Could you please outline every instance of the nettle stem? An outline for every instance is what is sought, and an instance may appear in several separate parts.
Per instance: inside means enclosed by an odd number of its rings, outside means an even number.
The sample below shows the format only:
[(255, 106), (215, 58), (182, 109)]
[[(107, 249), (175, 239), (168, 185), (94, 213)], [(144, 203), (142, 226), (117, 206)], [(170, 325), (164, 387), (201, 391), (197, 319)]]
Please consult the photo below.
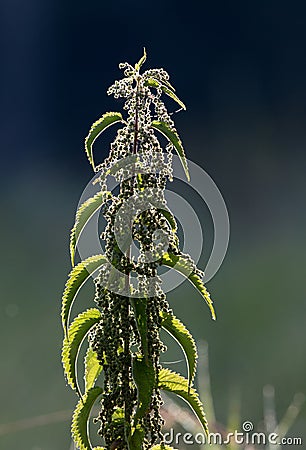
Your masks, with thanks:
[[(101, 397), (101, 409), (96, 421), (101, 422), (98, 434), (102, 436), (106, 450), (143, 450), (164, 448), (162, 431), (163, 421), (160, 411), (162, 405), (161, 390), (170, 391), (184, 398), (194, 410), (206, 433), (208, 429), (203, 409), (197, 394), (192, 386), (196, 368), (197, 351), (193, 338), (184, 325), (172, 314), (161, 286), (157, 268), (161, 265), (175, 269), (186, 277), (199, 292), (208, 305), (214, 319), (215, 315), (210, 297), (202, 281), (203, 274), (195, 265), (189, 256), (180, 252), (175, 219), (167, 206), (164, 194), (167, 179), (172, 180), (172, 151), (176, 150), (189, 180), (187, 164), (183, 147), (172, 120), (161, 98), (161, 94), (166, 94), (185, 109), (184, 105), (175, 94), (167, 73), (162, 69), (150, 69), (140, 75), (140, 69), (146, 59), (146, 52), (134, 67), (126, 63), (120, 65), (124, 70), (124, 79), (115, 82), (107, 92), (125, 100), (123, 108), (128, 112), (126, 120), (117, 112), (106, 113), (93, 125), (85, 142), (86, 151), (91, 164), (99, 174), (101, 191), (82, 205), (76, 215), (76, 221), (71, 233), (71, 258), (73, 266), (63, 295), (62, 318), (65, 335), (63, 350), (63, 363), (66, 376), (71, 387), (79, 392), (81, 398), (73, 416), (72, 433), (76, 446), (82, 450), (92, 450), (87, 433), (87, 423), (92, 405)], [(106, 220), (106, 227), (101, 236), (105, 244), (105, 253), (88, 258), (74, 267), (76, 244), (88, 220), (100, 207)], [(188, 379), (161, 366), (160, 355), (166, 349), (160, 338), (160, 328), (165, 329), (180, 345), (184, 352), (188, 370)], [(95, 281), (95, 300), (97, 307), (89, 309), (78, 316), (68, 325), (70, 310), (80, 287), (98, 268), (99, 274)], [(92, 147), (95, 140), (107, 127), (115, 123), (123, 125), (110, 147), (109, 157), (99, 166), (95, 167)], [(85, 360), (85, 382), (84, 393), (80, 392), (76, 367), (76, 360), (81, 343), (88, 334), (89, 347)], [(121, 186), (118, 196), (109, 192), (107, 187), (108, 175), (113, 175)], [(169, 142), (164, 152), (154, 132), (160, 132)], [(138, 256), (132, 255), (132, 242), (138, 245)], [(96, 386), (96, 381), (102, 371), (103, 376), (102, 387)]]
[[(131, 373), (132, 359), (131, 361), (130, 340), (130, 300), (128, 296), (126, 299), (126, 313), (128, 329), (125, 336), (124, 343), (124, 352), (126, 360), (125, 373), (124, 379), (123, 390), (126, 394), (130, 392)], [(131, 420), (131, 414), (132, 412), (130, 406), (131, 400), (129, 395), (125, 395), (124, 406), (125, 430), (125, 437), (126, 443), (129, 449), (129, 441), (130, 429), (127, 430), (127, 424), (130, 424)], [(134, 133), (133, 154), (136, 154), (137, 150), (138, 122), (138, 79), (137, 81), (135, 98), (136, 96), (136, 103), (135, 120)], [(130, 270), (125, 280), (126, 286), (126, 290), (128, 293), (130, 286)], [(127, 257), (129, 261), (131, 258), (131, 244), (130, 244), (127, 251)], [(112, 445), (112, 449), (114, 449), (118, 446), (119, 442), (115, 441)], [(133, 183), (135, 183), (135, 165), (133, 168)], [(129, 226), (132, 230), (132, 222), (130, 222)]]
[(137, 152), (138, 138), (138, 117), (139, 111), (138, 113), (139, 106), (138, 108), (139, 94), (139, 83), (140, 77), (139, 75), (136, 79), (136, 92), (135, 97), (136, 101), (135, 118), (134, 136), (133, 153), (134, 154), (138, 153)]

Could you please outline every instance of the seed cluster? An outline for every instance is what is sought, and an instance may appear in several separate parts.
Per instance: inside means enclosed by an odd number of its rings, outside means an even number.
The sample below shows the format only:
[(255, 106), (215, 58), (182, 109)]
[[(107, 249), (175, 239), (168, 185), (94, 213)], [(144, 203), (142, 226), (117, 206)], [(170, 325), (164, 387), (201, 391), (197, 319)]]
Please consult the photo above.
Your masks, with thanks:
[[(170, 310), (165, 295), (161, 290), (158, 270), (163, 252), (170, 251), (175, 254), (179, 254), (178, 241), (162, 211), (166, 206), (164, 194), (167, 179), (172, 181), (172, 145), (168, 144), (164, 153), (151, 125), (153, 118), (164, 122), (174, 130), (174, 124), (161, 98), (162, 90), (159, 85), (170, 86), (168, 74), (162, 69), (148, 70), (141, 75), (138, 70), (127, 63), (119, 65), (124, 71), (125, 78), (115, 82), (107, 92), (125, 100), (123, 108), (127, 111), (127, 117), (110, 148), (109, 157), (96, 169), (100, 172), (99, 179), (102, 191), (107, 191), (107, 177), (110, 172), (120, 184), (120, 193), (112, 197), (102, 210), (107, 223), (101, 238), (105, 241), (105, 251), (109, 264), (104, 265), (95, 281), (95, 300), (101, 311), (101, 321), (93, 330), (90, 335), (91, 346), (97, 353), (104, 375), (104, 391), (101, 403), (101, 410), (97, 419), (101, 423), (99, 434), (104, 437), (106, 449), (128, 449), (127, 438), (131, 432), (137, 401), (137, 387), (133, 379), (132, 366), (133, 355), (137, 353), (151, 361), (154, 368), (156, 383), (152, 395), (149, 409), (141, 419), (141, 427), (144, 431), (143, 449), (148, 449), (162, 437), (161, 429), (163, 422), (159, 412), (162, 401), (157, 385), (158, 374), (160, 369), (159, 358), (165, 348), (159, 337), (161, 323), (160, 312)], [(146, 303), (146, 316), (147, 338), (144, 344), (139, 331), (133, 301), (137, 298), (144, 298)], [(157, 81), (157, 87), (152, 88), (148, 82), (151, 78)], [(132, 252), (132, 245), (137, 250)]]

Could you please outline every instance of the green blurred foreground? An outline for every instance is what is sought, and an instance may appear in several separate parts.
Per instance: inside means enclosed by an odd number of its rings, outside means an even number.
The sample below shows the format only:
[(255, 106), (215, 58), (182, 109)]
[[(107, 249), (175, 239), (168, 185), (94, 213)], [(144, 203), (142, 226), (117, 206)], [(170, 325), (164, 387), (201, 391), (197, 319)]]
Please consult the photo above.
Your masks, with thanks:
[[(221, 270), (208, 285), (216, 306), (218, 321), (212, 322), (200, 297), (188, 283), (168, 296), (178, 316), (182, 318), (197, 340), (208, 341), (211, 356), (210, 365), (212, 392), (217, 420), (225, 426), (233, 404), (241, 409), (241, 420), (251, 420), (255, 425), (263, 421), (262, 388), (268, 384), (275, 387), (277, 417), (281, 418), (296, 392), (306, 392), (305, 285), (305, 237), (297, 225), (297, 217), (282, 223), (270, 217), (268, 222), (261, 221), (250, 226), (238, 209), (228, 204), (232, 226), (231, 245)], [(86, 184), (86, 179), (73, 183), (66, 180), (55, 171), (43, 176), (37, 171), (30, 181), (26, 173), (2, 200), (5, 219), (1, 222), (2, 248), (1, 291), (1, 345), (2, 357), (1, 372), (0, 449), (9, 450), (69, 450), (71, 445), (68, 422), (77, 399), (64, 384), (60, 359), (62, 333), (59, 314), (61, 293), (69, 267), (68, 242), (68, 230), (72, 224), (81, 186)], [(306, 422), (306, 408), (304, 408), (288, 435), (305, 436)], [(181, 360), (181, 352), (173, 347), (164, 357), (164, 361)], [(92, 286), (87, 285), (79, 301), (78, 309), (82, 310), (82, 300), (93, 294)], [(201, 379), (202, 400), (205, 404), (210, 399), (205, 394), (205, 379)], [(40, 207), (32, 209), (34, 199)], [(183, 366), (170, 367), (184, 370)], [(231, 196), (226, 200), (231, 203)]]

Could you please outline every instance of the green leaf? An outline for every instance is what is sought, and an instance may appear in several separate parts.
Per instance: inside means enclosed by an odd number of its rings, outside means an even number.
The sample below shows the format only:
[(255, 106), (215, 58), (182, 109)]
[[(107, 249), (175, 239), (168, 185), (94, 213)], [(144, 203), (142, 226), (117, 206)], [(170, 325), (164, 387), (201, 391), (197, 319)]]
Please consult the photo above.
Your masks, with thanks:
[(144, 63), (146, 60), (147, 56), (145, 46), (143, 49), (143, 55), (139, 61), (135, 64), (135, 68), (138, 72), (139, 71), (141, 67)]
[(98, 192), (95, 196), (90, 198), (83, 203), (79, 208), (76, 213), (75, 223), (71, 231), (70, 238), (70, 250), (71, 260), (72, 266), (74, 266), (75, 252), (76, 246), (79, 238), (84, 228), (88, 222), (95, 212), (99, 210), (104, 203), (111, 197), (111, 192)]
[(162, 318), (161, 326), (176, 340), (181, 347), (184, 353), (187, 362), (188, 372), (188, 388), (190, 388), (193, 381), (195, 375), (197, 355), (197, 350), (195, 342), (191, 334), (182, 322), (178, 319), (171, 313), (161, 312), (160, 314)]
[(124, 413), (124, 409), (122, 408), (117, 407), (112, 415), (112, 422), (115, 423), (124, 423), (125, 418)]
[(138, 189), (141, 191), (145, 190), (144, 189), (143, 175), (141, 173), (137, 173), (136, 177)]
[(132, 434), (129, 440), (129, 449), (132, 450), (142, 450), (143, 448), (143, 441), (145, 436), (145, 432), (143, 428), (139, 425), (137, 425)]
[(121, 113), (117, 112), (106, 112), (101, 118), (94, 122), (85, 140), (85, 148), (87, 156), (93, 168), (95, 168), (93, 157), (93, 145), (98, 136), (104, 131), (111, 125), (115, 123), (123, 120)]
[[(75, 444), (79, 450), (91, 450), (92, 448), (89, 440), (88, 433), (88, 422), (90, 415), (91, 410), (94, 404), (98, 397), (102, 394), (103, 390), (99, 387), (96, 387), (89, 390), (84, 397), (80, 399), (77, 405), (73, 415), (71, 431)], [(96, 447), (96, 450), (102, 449), (102, 447)]]
[(147, 299), (143, 298), (131, 298), (130, 300), (133, 307), (136, 321), (137, 328), (140, 336), (141, 342), (141, 349), (146, 361), (148, 360), (148, 346), (147, 337), (148, 333), (147, 326), (147, 315), (146, 311), (147, 303)]
[(157, 90), (160, 86), (161, 89), (161, 83), (157, 80), (154, 78), (150, 78), (152, 77), (148, 78), (147, 78), (144, 84), (147, 86), (156, 88)]
[(97, 353), (89, 346), (88, 350), (87, 350), (84, 362), (85, 364), (85, 372), (84, 376), (85, 386), (85, 392), (86, 392), (93, 387), (94, 387), (95, 382), (101, 372), (103, 368), (99, 361), (97, 357)]
[(133, 359), (133, 369), (132, 367), (134, 381), (137, 387), (137, 407), (135, 415), (135, 422), (139, 421), (149, 411), (149, 407), (152, 399), (153, 390), (155, 385), (155, 372), (153, 364), (150, 360), (146, 362), (145, 358), (140, 355), (136, 355)]
[(188, 181), (190, 181), (190, 178), (188, 169), (187, 162), (183, 146), (181, 141), (176, 131), (171, 129), (169, 125), (162, 121), (152, 121), (151, 126), (161, 132), (173, 145), (175, 148), (182, 164)]
[(74, 301), (79, 291), (83, 285), (92, 274), (100, 267), (107, 262), (107, 258), (102, 255), (94, 255), (81, 262), (73, 268), (69, 275), (64, 291), (62, 298), (62, 308), (61, 313), (62, 323), (66, 336), (67, 334), (68, 322), (71, 308)]
[(156, 444), (158, 445), (154, 445), (151, 450), (177, 450), (165, 444)]
[(89, 331), (95, 324), (99, 322), (101, 318), (101, 314), (98, 309), (92, 308), (78, 315), (69, 327), (68, 334), (64, 339), (62, 353), (62, 361), (68, 384), (80, 394), (80, 390), (78, 386), (76, 371), (76, 364), (77, 358), (82, 342)]
[(158, 210), (165, 218), (169, 224), (171, 228), (172, 231), (175, 232), (177, 231), (177, 224), (175, 219), (172, 213), (167, 209), (159, 209), (158, 207)]
[(117, 161), (106, 171), (105, 175), (114, 175), (120, 170), (124, 168), (127, 170), (131, 170), (138, 159), (138, 155), (136, 153), (135, 155), (131, 155), (125, 158), (121, 158)]
[(148, 78), (144, 84), (150, 87), (159, 88), (166, 94), (176, 102), (185, 110), (186, 110), (186, 106), (185, 105), (176, 95), (172, 90), (165, 86), (154, 78)]
[(168, 369), (161, 369), (159, 373), (159, 381), (158, 385), (160, 389), (173, 393), (179, 396), (185, 400), (193, 410), (200, 422), (206, 435), (209, 434), (207, 421), (205, 415), (202, 404), (196, 391), (192, 387), (189, 391), (188, 386), (188, 382), (185, 378), (178, 374)]
[[(164, 85), (170, 89), (174, 92), (175, 92), (175, 89), (166, 77), (161, 75), (160, 72), (157, 76), (157, 74), (152, 74), (152, 70), (148, 70), (143, 73), (143, 77), (147, 80), (149, 79), (155, 81)], [(157, 87), (155, 86), (157, 85), (153, 86), (154, 83), (152, 83), (152, 87)]]
[(181, 106), (182, 109), (186, 110), (186, 106), (185, 105), (171, 90), (164, 86), (162, 86), (162, 89), (164, 93), (165, 93), (177, 103)]
[(216, 318), (216, 316), (212, 301), (209, 293), (205, 287), (203, 282), (199, 276), (195, 271), (193, 267), (193, 263), (185, 257), (181, 255), (176, 255), (168, 253), (164, 253), (160, 263), (169, 267), (173, 268), (180, 273), (188, 278), (188, 279), (194, 286), (199, 292), (205, 300), (211, 312), (212, 318), (214, 321)]
[(175, 218), (171, 212), (166, 206), (162, 205), (160, 200), (150, 196), (148, 199), (152, 205), (153, 206), (162, 214), (169, 224), (173, 232), (177, 232), (177, 224)]

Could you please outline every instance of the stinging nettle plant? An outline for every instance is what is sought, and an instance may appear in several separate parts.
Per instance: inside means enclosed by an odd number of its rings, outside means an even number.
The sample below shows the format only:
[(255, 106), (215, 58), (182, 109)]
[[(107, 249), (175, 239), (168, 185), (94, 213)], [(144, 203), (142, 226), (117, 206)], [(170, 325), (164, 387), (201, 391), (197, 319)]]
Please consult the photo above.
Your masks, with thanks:
[[(158, 270), (160, 266), (174, 269), (186, 277), (200, 293), (209, 307), (213, 318), (215, 314), (211, 299), (203, 283), (203, 273), (195, 265), (189, 256), (180, 251), (175, 218), (167, 206), (164, 195), (167, 180), (172, 180), (172, 151), (177, 152), (189, 181), (187, 162), (182, 144), (171, 118), (161, 98), (162, 94), (168, 95), (184, 109), (184, 105), (176, 95), (166, 71), (162, 69), (150, 69), (141, 74), (140, 69), (146, 59), (146, 51), (134, 68), (128, 62), (118, 65), (124, 72), (124, 78), (114, 83), (107, 91), (116, 98), (123, 98), (126, 118), (119, 112), (108, 112), (93, 124), (85, 141), (85, 150), (101, 187), (98, 193), (84, 202), (77, 211), (75, 223), (71, 231), (70, 248), (72, 267), (63, 295), (61, 316), (64, 332), (62, 360), (67, 382), (80, 398), (72, 418), (72, 436), (77, 448), (84, 450), (93, 449), (88, 434), (88, 423), (93, 405), (100, 400), (100, 411), (95, 421), (100, 423), (101, 445), (110, 450), (119, 449), (139, 450), (164, 448), (162, 430), (163, 420), (159, 411), (162, 405), (161, 390), (176, 394), (188, 403), (198, 418), (205, 433), (208, 433), (207, 421), (198, 394), (192, 386), (196, 371), (197, 351), (193, 337), (180, 320), (175, 317), (166, 300)], [(100, 208), (107, 224), (101, 236), (104, 247), (103, 253), (89, 257), (75, 265), (75, 251), (81, 234), (88, 221)], [(160, 357), (165, 348), (160, 338), (160, 329), (166, 330), (182, 348), (187, 364), (188, 378), (161, 366)], [(79, 314), (70, 324), (70, 313), (79, 290), (87, 280), (96, 273), (94, 300), (97, 306)], [(102, 164), (95, 166), (93, 155), (93, 144), (103, 131), (115, 124), (122, 125), (111, 145), (109, 155)], [(77, 361), (81, 345), (87, 337), (89, 345), (85, 357), (84, 390), (79, 385)], [(112, 175), (120, 186), (118, 195), (108, 191), (107, 182)], [(164, 152), (158, 137), (167, 142)]]

